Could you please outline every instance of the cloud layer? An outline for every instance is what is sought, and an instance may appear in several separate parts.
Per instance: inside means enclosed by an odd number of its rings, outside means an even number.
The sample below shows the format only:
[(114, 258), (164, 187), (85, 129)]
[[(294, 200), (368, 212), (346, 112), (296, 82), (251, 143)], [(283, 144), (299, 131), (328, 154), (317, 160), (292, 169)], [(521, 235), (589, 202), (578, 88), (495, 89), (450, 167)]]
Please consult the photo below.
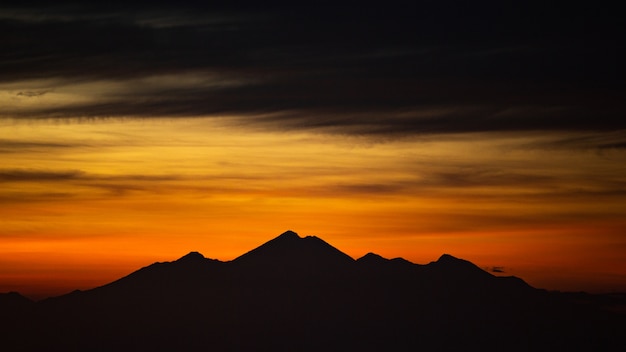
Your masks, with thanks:
[[(259, 1), (217, 6), (209, 2), (125, 0), (104, 2), (64, 1), (3, 1), (0, 5), (0, 236), (0, 268), (0, 291), (13, 290), (19, 273), (40, 272), (41, 287), (77, 277), (76, 268), (92, 268), (130, 257), (116, 278), (143, 264), (197, 250), (228, 260), (289, 227), (306, 234), (320, 234), (358, 257), (374, 249), (382, 255), (426, 262), (444, 252), (472, 260), (490, 271), (519, 275), (540, 287), (559, 289), (622, 289), (625, 281), (626, 105), (626, 33), (623, 29), (623, 11), (610, 5), (483, 1), (362, 2), (353, 6)], [(84, 282), (103, 284), (106, 278), (85, 269)], [(557, 278), (560, 273), (576, 273), (569, 280)]]
[(624, 63), (626, 59), (625, 38), (619, 13), (610, 8), (526, 4), (513, 6), (497, 2), (470, 5), (421, 2), (408, 6), (365, 4), (355, 7), (329, 6), (303, 7), (276, 3), (261, 7), (253, 4), (236, 7), (173, 3), (132, 1), (119, 5), (60, 1), (27, 8), (9, 4), (0, 6), (0, 37), (4, 53), (0, 60), (0, 98), (6, 107), (2, 117), (21, 118), (236, 116), (248, 123), (274, 129), (312, 129), (351, 134), (409, 134), (534, 130), (603, 131), (626, 128), (623, 116), (626, 105)]

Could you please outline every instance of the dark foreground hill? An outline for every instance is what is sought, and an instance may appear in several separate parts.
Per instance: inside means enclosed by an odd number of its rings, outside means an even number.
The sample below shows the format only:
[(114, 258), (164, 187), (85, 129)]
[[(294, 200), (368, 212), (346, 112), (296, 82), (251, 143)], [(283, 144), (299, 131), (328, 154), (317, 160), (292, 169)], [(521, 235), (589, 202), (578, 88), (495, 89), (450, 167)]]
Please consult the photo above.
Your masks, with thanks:
[(107, 285), (86, 291), (80, 291), (34, 303), (14, 294), (0, 295), (0, 308), (4, 308), (1, 333), (3, 350), (58, 350), (145, 351), (202, 349), (212, 351), (338, 351), (471, 350), (514, 351), (565, 350), (625, 350), (625, 315), (608, 312), (588, 295), (562, 295), (534, 289), (518, 278), (493, 276), (469, 262), (446, 255), (427, 265), (417, 265), (402, 259), (386, 259), (371, 253), (356, 261), (317, 237), (301, 237), (289, 231), (230, 262), (207, 259), (195, 251), (173, 262), (155, 263)]

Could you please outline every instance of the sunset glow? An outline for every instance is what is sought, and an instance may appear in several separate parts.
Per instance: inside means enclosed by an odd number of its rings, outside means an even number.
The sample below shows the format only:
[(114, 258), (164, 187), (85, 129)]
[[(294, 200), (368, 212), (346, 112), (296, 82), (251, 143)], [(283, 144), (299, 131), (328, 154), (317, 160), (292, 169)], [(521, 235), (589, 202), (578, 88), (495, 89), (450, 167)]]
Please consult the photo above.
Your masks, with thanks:
[(291, 228), (302, 236), (316, 235), (356, 259), (369, 252), (425, 264), (447, 253), (470, 261), (495, 274), (519, 276), (533, 286), (553, 290), (626, 291), (626, 98), (623, 75), (624, 40), (617, 12), (602, 12), (583, 21), (557, 6), (474, 6), (455, 12), (434, 3), (395, 8), (306, 8), (245, 6), (234, 8), (195, 4), (130, 2), (123, 7), (60, 1), (35, 7), (0, 5), (1, 44), (0, 73), (0, 292), (17, 291), (36, 299), (102, 285), (156, 261), (172, 261), (193, 250), (226, 262)]
[[(2, 143), (13, 148), (3, 150), (2, 191), (2, 266), (0, 291), (17, 290), (36, 296), (101, 285), (155, 261), (173, 260), (194, 249), (219, 260), (230, 260), (289, 228), (306, 235), (318, 235), (356, 259), (372, 250), (386, 257), (402, 257), (423, 265), (448, 252), (487, 268), (502, 267), (505, 274), (521, 276), (532, 284), (553, 289), (614, 289), (626, 272), (623, 262), (624, 200), (605, 186), (625, 167), (615, 161), (625, 157), (621, 151), (567, 153), (546, 147), (551, 136), (497, 135), (455, 135), (392, 141), (303, 133), (252, 131), (222, 125), (219, 120), (203, 119), (147, 121), (106, 120), (93, 123), (64, 122), (4, 123)], [(571, 168), (572, 163), (593, 167)], [(572, 277), (565, 272), (581, 273)]]

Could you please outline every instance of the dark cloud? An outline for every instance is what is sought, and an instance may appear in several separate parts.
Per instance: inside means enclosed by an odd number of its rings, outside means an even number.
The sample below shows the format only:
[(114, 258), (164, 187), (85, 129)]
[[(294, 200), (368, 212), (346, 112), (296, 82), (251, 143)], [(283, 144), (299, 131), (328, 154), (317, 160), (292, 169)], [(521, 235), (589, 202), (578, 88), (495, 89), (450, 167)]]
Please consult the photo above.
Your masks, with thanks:
[(330, 185), (317, 189), (313, 190), (313, 193), (318, 195), (333, 196), (360, 195), (369, 196), (396, 196), (405, 192), (410, 192), (412, 184), (405, 182), (389, 182), (387, 183), (364, 183), (348, 184)]
[(530, 147), (550, 149), (575, 149), (594, 150), (601, 153), (605, 152), (609, 152), (613, 150), (619, 151), (626, 148), (626, 130), (619, 130), (602, 133), (587, 133), (571, 136), (556, 138), (549, 141), (538, 142), (525, 147)]
[(33, 152), (37, 152), (48, 153), (52, 150), (57, 149), (66, 149), (73, 148), (80, 145), (70, 143), (48, 142), (15, 140), (5, 139), (0, 139), (0, 154), (7, 153), (21, 153), (26, 151)]
[(177, 175), (135, 175), (131, 174), (115, 175), (104, 175), (87, 173), (80, 170), (50, 170), (28, 169), (0, 169), (0, 182), (47, 182), (75, 180), (90, 181), (119, 182), (117, 181), (138, 183), (145, 182), (174, 181), (183, 179)]
[(600, 148), (603, 149), (626, 149), (626, 140), (625, 142), (609, 143), (604, 144), (600, 145)]
[(7, 170), (0, 170), (0, 182), (35, 182), (58, 181), (74, 180), (81, 178), (84, 174), (83, 172), (76, 170), (63, 171), (41, 170), (10, 169), (9, 169)]
[[(536, 172), (530, 172), (525, 173), (495, 168), (465, 167), (449, 167), (447, 171), (430, 170), (426, 168), (416, 171), (415, 176), (401, 180), (392, 180), (385, 182), (364, 182), (333, 184), (328, 184), (321, 187), (302, 192), (311, 192), (316, 195), (333, 196), (359, 195), (368, 196), (404, 196), (430, 193), (442, 190), (457, 189), (466, 192), (476, 191), (480, 193), (479, 189), (490, 188), (517, 187), (531, 187), (539, 195), (544, 196), (552, 193), (562, 180), (557, 177)], [(621, 182), (605, 183), (605, 192), (615, 192), (623, 186)], [(501, 199), (510, 196), (518, 196), (513, 189), (500, 191), (495, 197)]]
[(103, 191), (108, 195), (123, 196), (131, 192), (144, 192), (159, 193), (160, 183), (181, 180), (182, 176), (174, 175), (135, 175), (131, 174), (115, 175), (104, 175), (88, 173), (78, 170), (50, 170), (28, 169), (5, 169), (0, 171), (0, 183), (21, 183), (52, 184), (56, 187), (70, 186), (72, 192), (43, 192), (26, 188), (15, 188), (7, 187), (0, 192), (0, 201), (29, 202), (55, 200), (69, 198), (74, 198), (88, 194), (84, 192), (85, 188)]
[(505, 272), (504, 267), (500, 266), (495, 266), (491, 268), (491, 272), (496, 273), (503, 273)]
[(0, 204), (6, 204), (9, 206), (13, 206), (18, 203), (33, 203), (49, 201), (58, 201), (71, 199), (76, 197), (78, 195), (76, 193), (68, 192), (28, 192), (30, 193), (22, 192), (0, 192)]
[(474, 168), (460, 167), (448, 171), (434, 172), (427, 174), (422, 181), (423, 184), (428, 186), (457, 187), (463, 188), (470, 187), (488, 187), (517, 186), (532, 187), (536, 189), (544, 187), (552, 187), (560, 181), (557, 177), (535, 171), (534, 172), (522, 173), (518, 171), (511, 171), (495, 168), (486, 169), (484, 168)]
[[(499, 2), (420, 2), (400, 6), (394, 3), (304, 7), (279, 3), (259, 5), (250, 3), (235, 7), (190, 3), (129, 1), (124, 3), (66, 2), (62, 1), (34, 6), (0, 6), (0, 40), (3, 44), (3, 55), (0, 59), (0, 84), (15, 84), (25, 80), (53, 79), (61, 85), (103, 81), (127, 82), (147, 77), (217, 73), (239, 84), (150, 85), (144, 81), (144, 86), (92, 102), (53, 107), (39, 106), (10, 112), (17, 117), (159, 117), (240, 115), (247, 123), (282, 129), (316, 129), (349, 134), (447, 133), (479, 131), (532, 131), (536, 130), (605, 131), (625, 128), (626, 94), (625, 83), (626, 40), (619, 11), (605, 6), (506, 4)], [(47, 90), (30, 87), (16, 90), (25, 96)]]
[(17, 96), (30, 97), (35, 97), (42, 96), (51, 91), (47, 90), (39, 90), (37, 91), (21, 91), (16, 94)]

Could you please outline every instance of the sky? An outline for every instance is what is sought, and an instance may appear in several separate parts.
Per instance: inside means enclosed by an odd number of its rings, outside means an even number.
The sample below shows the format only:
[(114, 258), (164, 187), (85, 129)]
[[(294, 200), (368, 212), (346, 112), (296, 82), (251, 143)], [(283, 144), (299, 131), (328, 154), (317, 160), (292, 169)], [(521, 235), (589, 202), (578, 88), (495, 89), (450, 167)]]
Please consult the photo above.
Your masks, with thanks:
[(468, 260), (497, 275), (514, 275), (541, 289), (598, 292), (626, 291), (626, 32), (620, 11), (605, 4), (418, 1), (407, 4), (365, 2), (354, 5), (321, 2), (310, 6), (270, 1), (220, 5), (179, 1), (61, 2), (2, 2), (0, 10), (0, 292), (17, 291), (35, 299), (103, 285), (152, 262), (174, 260), (193, 250), (212, 258), (229, 261), (289, 229), (322, 238), (355, 259), (369, 252), (425, 264), (446, 253)]

